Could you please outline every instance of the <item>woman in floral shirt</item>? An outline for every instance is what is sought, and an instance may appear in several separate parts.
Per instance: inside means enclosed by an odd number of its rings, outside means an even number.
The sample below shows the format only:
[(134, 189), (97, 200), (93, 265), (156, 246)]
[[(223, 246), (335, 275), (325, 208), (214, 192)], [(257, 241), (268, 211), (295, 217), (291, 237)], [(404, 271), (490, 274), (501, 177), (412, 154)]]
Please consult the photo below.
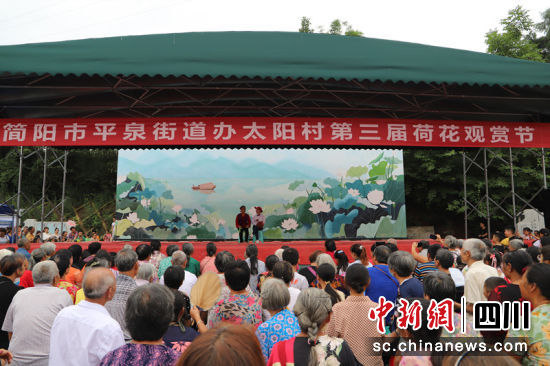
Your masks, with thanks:
[(230, 293), (228, 297), (223, 297), (214, 307), (209, 313), (208, 328), (212, 328), (221, 322), (228, 322), (236, 324), (246, 324), (257, 325), (262, 322), (262, 317), (261, 300), (246, 289), (250, 279), (250, 270), (247, 263), (241, 260), (237, 260), (229, 263), (224, 269), (225, 283), (229, 287)]
[(70, 264), (71, 253), (67, 250), (61, 250), (53, 256), (53, 260), (56, 264), (58, 268), (59, 272), (60, 280), (57, 287), (65, 290), (69, 293), (74, 305), (77, 292), (79, 288), (72, 283), (67, 281), (66, 278)]

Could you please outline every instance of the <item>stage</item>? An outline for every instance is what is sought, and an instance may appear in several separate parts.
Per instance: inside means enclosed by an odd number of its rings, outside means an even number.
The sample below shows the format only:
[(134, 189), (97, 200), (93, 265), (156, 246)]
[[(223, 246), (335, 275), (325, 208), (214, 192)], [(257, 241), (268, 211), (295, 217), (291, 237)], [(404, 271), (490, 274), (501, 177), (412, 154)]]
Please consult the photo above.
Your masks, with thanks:
[[(264, 261), (267, 256), (275, 253), (275, 251), (284, 245), (295, 248), (300, 252), (300, 264), (309, 264), (308, 256), (316, 250), (320, 250), (325, 251), (324, 245), (324, 241), (287, 241), (270, 241), (262, 244), (258, 242), (259, 259)], [(244, 259), (245, 251), (247, 244), (233, 241), (219, 241), (215, 243), (218, 251), (226, 250), (234, 254), (236, 258)], [(193, 243), (195, 250), (193, 257), (200, 260), (206, 256), (206, 247), (207, 241), (180, 241), (176, 242), (162, 242), (162, 252), (165, 253), (168, 245), (173, 244), (177, 244), (181, 249), (181, 245), (185, 242), (189, 242)], [(376, 242), (381, 240), (346, 241), (336, 241), (337, 248), (345, 251), (351, 262), (352, 260), (350, 248), (354, 243), (359, 243), (366, 246), (369, 259), (371, 258), (371, 254), (370, 247)], [(102, 242), (102, 249), (112, 252), (118, 252), (124, 245), (129, 244), (135, 248), (140, 244), (148, 242), (136, 241), (117, 241), (113, 242)], [(410, 251), (412, 243), (422, 239), (414, 240), (404, 239), (406, 240), (398, 240), (398, 248), (401, 250)], [(57, 249), (67, 248), (74, 244), (80, 244), (84, 250), (92, 242), (82, 242), (78, 243), (70, 242), (61, 242), (56, 243)], [(30, 249), (35, 249), (41, 245), (40, 243), (33, 243)]]

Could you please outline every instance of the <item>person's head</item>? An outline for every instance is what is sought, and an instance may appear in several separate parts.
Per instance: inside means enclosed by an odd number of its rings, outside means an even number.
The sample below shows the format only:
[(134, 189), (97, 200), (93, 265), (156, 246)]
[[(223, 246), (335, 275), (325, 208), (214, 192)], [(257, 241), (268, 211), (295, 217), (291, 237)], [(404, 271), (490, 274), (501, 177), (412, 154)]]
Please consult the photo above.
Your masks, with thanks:
[(294, 267), (298, 266), (299, 258), (299, 254), (296, 248), (286, 248), (283, 252), (282, 256), (283, 260), (288, 262)]
[(76, 264), (80, 262), (82, 253), (82, 248), (81, 246), (77, 244), (73, 244), (67, 249), (71, 252), (73, 259), (73, 263)]
[(192, 243), (187, 242), (183, 244), (182, 245), (182, 251), (186, 254), (188, 258), (190, 258), (194, 252), (194, 247)]
[(550, 236), (545, 236), (541, 237), (540, 241), (541, 247), (550, 246)]
[(55, 252), (56, 250), (56, 246), (54, 243), (50, 242), (46, 242), (41, 245), (40, 248), (44, 250), (45, 254), (48, 258), (52, 256)]
[(202, 334), (194, 340), (178, 360), (176, 366), (261, 366), (265, 365), (266, 360), (264, 360), (258, 339), (255, 335), (253, 327), (226, 323), (221, 323), (223, 324)]
[(327, 252), (332, 252), (336, 251), (336, 244), (335, 240), (331, 239), (327, 239), (324, 244)]
[(451, 276), (445, 272), (439, 271), (432, 271), (427, 274), (424, 278), (423, 282), (424, 288), (424, 295), (426, 299), (430, 300), (432, 299), (438, 301), (438, 302), (447, 299), (454, 299), (456, 289), (455, 284)]
[(337, 263), (337, 267), (338, 271), (345, 271), (348, 267), (349, 261), (347, 256), (343, 250), (336, 250), (334, 254)]
[(99, 302), (104, 304), (112, 299), (116, 291), (116, 281), (114, 275), (110, 269), (99, 267), (92, 267), (85, 273), (82, 285), (83, 291), (85, 296), (88, 301)]
[(154, 276), (155, 267), (153, 264), (149, 263), (144, 263), (139, 266), (139, 268), (136, 277), (136, 279), (144, 280), (149, 282), (153, 282)]
[(543, 263), (545, 263), (550, 264), (550, 245), (548, 245), (542, 247), (541, 252)]
[(188, 296), (177, 290), (170, 290), (174, 296), (174, 302), (173, 306), (174, 310), (172, 321), (177, 323), (182, 324), (180, 321), (183, 319), (185, 321), (190, 319), (190, 300)]
[(550, 229), (546, 228), (543, 228), (539, 230), (539, 233), (541, 237), (549, 237), (550, 235)]
[(388, 267), (391, 273), (395, 276), (401, 278), (406, 278), (411, 276), (416, 266), (416, 261), (413, 256), (408, 252), (402, 251), (398, 251), (391, 254), (388, 259)]
[(256, 214), (258, 215), (262, 214), (263, 210), (261, 207), (255, 207)]
[(220, 274), (225, 272), (225, 269), (229, 263), (233, 262), (235, 259), (232, 253), (231, 253), (227, 251), (223, 251), (218, 253), (217, 252), (214, 263), (217, 270)]
[(31, 266), (33, 267), (34, 265), (47, 259), (47, 257), (43, 249), (41, 248), (37, 248), (31, 252)]
[(490, 249), (492, 250), (488, 250), (484, 260), (484, 263), (496, 269), (497, 268), (501, 268), (502, 260), (502, 255), (499, 251), (495, 249)]
[(278, 257), (275, 255), (269, 255), (266, 259), (265, 263), (266, 269), (270, 272), (272, 272), (275, 264), (280, 261)]
[(168, 287), (172, 289), (177, 290), (181, 287), (185, 278), (185, 269), (180, 266), (171, 266), (165, 271), (164, 275), (164, 284)]
[(227, 286), (234, 292), (239, 292), (245, 290), (250, 280), (250, 270), (247, 263), (242, 260), (235, 260), (227, 265), (225, 269), (224, 275)]
[(388, 247), (384, 245), (379, 245), (381, 246), (378, 246), (374, 249), (373, 256), (375, 264), (387, 264), (388, 259), (391, 253), (391, 251)]
[(463, 244), (461, 251), (461, 258), (463, 263), (469, 265), (477, 261), (483, 260), (486, 254), (486, 247), (482, 240), (476, 239), (467, 239)]
[(510, 225), (504, 228), (504, 235), (509, 238), (510, 237), (514, 236), (515, 232), (515, 227)]
[(96, 257), (104, 259), (109, 262), (109, 265), (112, 266), (114, 262), (114, 258), (116, 257), (116, 253), (113, 255), (105, 250), (102, 249), (98, 251), (95, 256)]
[(486, 229), (486, 224), (484, 222), (480, 222), (480, 228), (484, 230)]
[(283, 260), (282, 257), (282, 255), (284, 251), (284, 249), (280, 248), (276, 250), (274, 254), (275, 255), (281, 260)]
[(545, 263), (539, 263), (530, 267), (524, 275), (520, 284), (520, 288), (522, 297), (533, 304), (536, 301), (540, 302), (542, 301), (550, 301), (550, 281), (547, 280), (550, 278), (550, 265)]
[(70, 266), (70, 257), (61, 253), (56, 253), (52, 258), (52, 259), (57, 266), (59, 275), (60, 278), (64, 278), (64, 277), (67, 273), (67, 271)]
[(348, 287), (352, 293), (363, 293), (368, 286), (370, 282), (370, 278), (368, 270), (365, 266), (358, 265), (354, 265), (349, 267), (346, 273), (345, 278), (345, 283)]
[(207, 256), (212, 257), (216, 254), (217, 248), (215, 244), (216, 243), (210, 242), (206, 245), (206, 252)]
[(502, 270), (506, 277), (510, 279), (515, 277), (522, 276), (526, 270), (533, 262), (532, 258), (526, 251), (522, 250), (515, 251), (506, 253), (503, 257)]
[(418, 244), (418, 248), (419, 246), (422, 250), (426, 249), (427, 250), (429, 248), (430, 244), (431, 243), (427, 240), (421, 240)]
[(130, 277), (134, 277), (137, 272), (138, 268), (138, 258), (137, 254), (133, 251), (123, 249), (116, 254), (115, 260), (115, 264), (119, 272), (128, 274)]
[[(441, 334), (442, 328), (429, 329), (428, 313), (428, 309), (430, 306), (430, 301), (424, 298), (410, 298), (408, 303), (412, 303), (418, 301), (421, 308), (420, 314), (421, 316), (421, 323), (420, 328), (415, 330), (413, 325), (408, 325), (407, 329), (398, 329), (398, 333), (402, 338), (409, 339), (413, 342), (418, 344), (420, 341), (424, 343), (429, 343), (434, 344), (438, 342)], [(435, 271), (431, 273), (438, 273), (451, 277), (447, 274)]]
[(490, 295), (496, 287), (503, 285), (507, 283), (505, 279), (501, 277), (493, 276), (494, 277), (490, 277), (485, 280), (483, 288), (483, 292), (484, 296), (488, 299)]
[(325, 263), (327, 263), (334, 267), (336, 271), (337, 266), (334, 262), (334, 261), (330, 255), (325, 253), (321, 253), (317, 258), (316, 263), (317, 267)]
[(497, 231), (493, 233), (492, 238), (493, 243), (497, 245), (497, 244), (501, 244), (500, 243), (505, 237), (504, 233), (500, 232), (501, 231)]
[(294, 275), (293, 274), (293, 269), (291, 264), (285, 261), (278, 261), (273, 267), (272, 274), (274, 278), (277, 278), (282, 280), (285, 284), (290, 285)]
[[(319, 333), (330, 319), (330, 314), (332, 310), (332, 303), (330, 297), (325, 291), (315, 288), (307, 288), (301, 292), (296, 301), (293, 310), (298, 320), (298, 323), (302, 332), (308, 335), (308, 342), (315, 344)], [(308, 365), (317, 365), (317, 354), (314, 347), (311, 348)], [(355, 265), (351, 267), (363, 267)]]
[(362, 244), (356, 243), (351, 246), (350, 250), (354, 259), (360, 260), (360, 262), (364, 265), (368, 265), (368, 258), (366, 249)]
[(70, 231), (73, 233), (76, 233), (76, 227), (72, 226), (74, 227), (70, 227)]
[(166, 287), (156, 284), (148, 284), (139, 287), (131, 293), (127, 301), (125, 312), (125, 319), (127, 328), (133, 340), (142, 342), (153, 341), (159, 341), (166, 332), (173, 315), (174, 294)]
[(246, 213), (246, 208), (244, 205), (240, 207), (240, 211), (242, 214)]
[(509, 241), (509, 250), (510, 252), (522, 249), (523, 247), (523, 241), (520, 239), (513, 239)]
[(250, 266), (251, 274), (254, 275), (258, 275), (258, 249), (256, 245), (254, 244), (249, 244), (246, 249), (245, 254), (247, 258), (248, 258), (250, 262)]
[(290, 294), (287, 286), (282, 280), (275, 278), (269, 278), (263, 282), (261, 290), (262, 308), (273, 312), (282, 310), (287, 307), (290, 301)]
[(145, 261), (149, 259), (152, 253), (151, 248), (149, 245), (145, 244), (141, 244), (136, 247), (136, 253), (138, 256), (138, 260), (141, 261)]
[(43, 261), (36, 264), (32, 271), (32, 275), (33, 281), (35, 285), (46, 284), (56, 286), (59, 280), (59, 273), (57, 265), (52, 261)]
[(29, 240), (25, 238), (22, 238), (18, 240), (17, 244), (18, 248), (24, 248), (28, 250), (30, 249), (30, 242)]
[(90, 253), (90, 255), (95, 255), (101, 248), (101, 243), (97, 242), (93, 242), (88, 245), (88, 250)]
[(158, 240), (154, 239), (156, 240), (151, 240), (150, 245), (152, 253), (153, 252), (160, 252), (161, 250), (161, 244), (160, 240)]
[(542, 263), (542, 253), (540, 248), (535, 246), (532, 246), (526, 249), (526, 250), (533, 260), (533, 263)]
[(440, 248), (436, 253), (434, 260), (435, 264), (437, 268), (443, 270), (447, 270), (453, 266), (454, 264), (454, 257), (453, 255), (448, 249), (444, 248)]
[(335, 280), (336, 272), (335, 270), (330, 264), (326, 263), (317, 268), (317, 276), (320, 284), (324, 285), (324, 290), (330, 295), (331, 301), (333, 305), (337, 303), (341, 300), (337, 292), (332, 288), (331, 283)]
[(0, 260), (7, 256), (13, 255), (15, 253), (13, 252), (7, 248), (3, 248), (5, 249), (0, 249)]
[(18, 255), (12, 254), (3, 257), (0, 261), (0, 273), (5, 277), (13, 277), (17, 278), (22, 276), (24, 272), (24, 260), (18, 260)]
[(427, 257), (429, 261), (434, 261), (437, 253), (440, 248), (441, 250), (441, 245), (439, 244), (433, 244), (428, 247)]
[(174, 252), (178, 251), (179, 249), (178, 245), (172, 244), (167, 246), (166, 251), (167, 256), (170, 257), (172, 256)]
[(171, 263), (174, 266), (180, 266), (184, 268), (186, 267), (187, 261), (187, 255), (182, 251), (178, 250), (172, 254)]
[(523, 233), (525, 236), (529, 236), (532, 235), (532, 229), (528, 228), (530, 227), (526, 227), (524, 228), (523, 229)]

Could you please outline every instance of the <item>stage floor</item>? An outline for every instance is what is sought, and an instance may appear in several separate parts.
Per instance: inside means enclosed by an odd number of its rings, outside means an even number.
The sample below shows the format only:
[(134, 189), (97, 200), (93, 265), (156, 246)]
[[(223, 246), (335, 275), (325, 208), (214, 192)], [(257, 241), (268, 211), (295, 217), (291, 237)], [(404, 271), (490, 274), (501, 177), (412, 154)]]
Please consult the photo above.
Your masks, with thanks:
[[(272, 254), (283, 245), (295, 248), (299, 251), (300, 257), (300, 264), (309, 264), (308, 256), (315, 250), (320, 250), (325, 251), (324, 245), (324, 241), (302, 241), (296, 242), (274, 241), (270, 241), (262, 244), (258, 242), (259, 259), (264, 261), (267, 256)], [(234, 254), (236, 258), (244, 259), (246, 244), (230, 241), (222, 241), (220, 242), (215, 242), (218, 251), (226, 250)], [(337, 248), (345, 251), (351, 261), (350, 247), (355, 243), (360, 243), (366, 246), (369, 258), (371, 258), (370, 247), (378, 240), (365, 240), (363, 241), (336, 241)], [(124, 245), (129, 244), (135, 247), (145, 242), (137, 241), (117, 241), (115, 242), (102, 242), (102, 249), (112, 252), (116, 252), (121, 249)], [(189, 241), (194, 244), (195, 250), (193, 257), (200, 260), (206, 255), (206, 241)], [(398, 248), (401, 250), (410, 251), (412, 243), (419, 240), (398, 240)], [(90, 242), (77, 243), (69, 242), (56, 243), (58, 249), (67, 248), (74, 244), (80, 244), (85, 250)], [(162, 242), (162, 252), (165, 253), (167, 245), (176, 244), (180, 246), (187, 240), (179, 242)], [(31, 247), (33, 250), (41, 245), (34, 242)]]

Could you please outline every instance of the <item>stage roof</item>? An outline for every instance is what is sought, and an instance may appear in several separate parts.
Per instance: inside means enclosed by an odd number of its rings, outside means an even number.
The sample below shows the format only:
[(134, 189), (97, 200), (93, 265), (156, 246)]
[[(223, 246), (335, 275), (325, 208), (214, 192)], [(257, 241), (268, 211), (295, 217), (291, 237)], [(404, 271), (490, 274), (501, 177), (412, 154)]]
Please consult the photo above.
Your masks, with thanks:
[(475, 120), (532, 121), (550, 121), (550, 65), (467, 51), (371, 38), (315, 34), (275, 32), (210, 32), (117, 37), (0, 47), (0, 118), (97, 117), (258, 116), (367, 117)]

